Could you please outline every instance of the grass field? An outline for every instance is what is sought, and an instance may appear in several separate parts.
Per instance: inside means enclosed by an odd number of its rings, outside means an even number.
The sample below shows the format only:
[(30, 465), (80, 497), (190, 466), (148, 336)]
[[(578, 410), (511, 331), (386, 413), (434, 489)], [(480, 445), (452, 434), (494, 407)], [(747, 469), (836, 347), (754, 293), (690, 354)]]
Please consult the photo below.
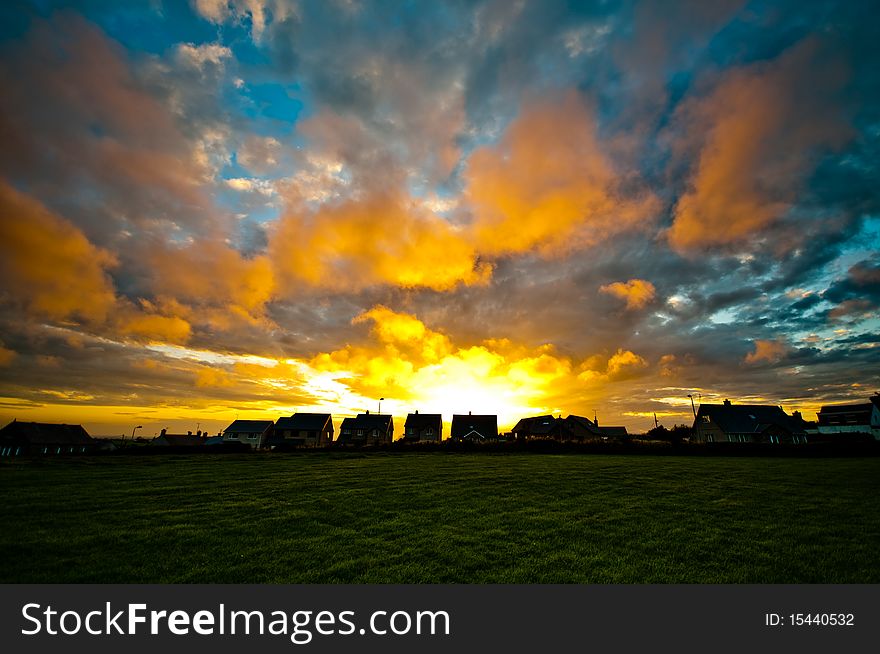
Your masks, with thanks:
[(361, 454), (313, 453), (285, 455), (217, 455), (92, 458), (12, 462), (0, 466), (1, 582), (245, 582), (280, 583), (329, 582), (619, 583), (708, 582), (739, 583), (880, 582), (880, 458), (846, 459), (448, 454)]

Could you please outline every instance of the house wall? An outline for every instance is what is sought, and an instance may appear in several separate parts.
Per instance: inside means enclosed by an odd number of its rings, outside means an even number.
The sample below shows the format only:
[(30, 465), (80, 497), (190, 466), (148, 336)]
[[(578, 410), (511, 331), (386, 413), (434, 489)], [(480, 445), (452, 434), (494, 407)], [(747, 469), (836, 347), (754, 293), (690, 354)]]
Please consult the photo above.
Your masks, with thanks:
[[(224, 442), (240, 442), (249, 446), (253, 449), (258, 449), (264, 447), (267, 436), (267, 432), (263, 432), (262, 434), (256, 434), (248, 432), (225, 432), (223, 437)], [(255, 436), (257, 438), (251, 438)]]
[(695, 423), (693, 430), (693, 434), (692, 439), (696, 442), (727, 442), (727, 435), (718, 425), (713, 422), (702, 422), (702, 415)]

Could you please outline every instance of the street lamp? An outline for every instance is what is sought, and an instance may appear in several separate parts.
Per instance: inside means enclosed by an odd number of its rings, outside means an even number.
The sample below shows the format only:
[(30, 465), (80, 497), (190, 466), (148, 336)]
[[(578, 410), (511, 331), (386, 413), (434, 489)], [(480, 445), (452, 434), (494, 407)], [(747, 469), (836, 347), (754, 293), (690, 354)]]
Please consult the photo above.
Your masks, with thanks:
[(386, 399), (383, 397), (381, 398), (379, 398), (378, 405), (378, 414), (382, 415), (381, 414), (381, 402)]
[[(135, 430), (138, 429), (142, 428), (142, 425), (138, 425), (138, 426), (133, 427), (131, 437), (132, 442), (134, 439)], [(123, 446), (124, 444), (124, 436), (123, 438)]]
[[(692, 394), (688, 394), (688, 398), (689, 397), (691, 401), (693, 414), (695, 419), (696, 419), (697, 415), (694, 402), (694, 395)], [(701, 393), (696, 394), (700, 397), (699, 398), (701, 402)]]

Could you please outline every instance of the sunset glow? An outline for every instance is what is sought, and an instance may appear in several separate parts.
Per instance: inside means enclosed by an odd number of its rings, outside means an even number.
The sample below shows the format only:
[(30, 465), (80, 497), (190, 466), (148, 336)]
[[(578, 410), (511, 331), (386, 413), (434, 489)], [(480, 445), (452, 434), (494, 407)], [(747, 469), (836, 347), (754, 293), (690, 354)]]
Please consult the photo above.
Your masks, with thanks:
[(300, 411), (330, 411), (336, 420), (368, 410), (394, 414), (399, 436), (407, 412), (497, 414), (503, 431), (528, 414), (577, 414), (638, 430), (693, 421), (691, 399), (757, 401), (812, 415), (821, 404), (860, 400), (880, 389), (880, 99), (876, 80), (880, 55), (859, 3), (769, 5), (762, 2), (600, 3), (582, 10), (551, 2), (401, 3), (164, 0), (134, 3), (40, 3), (0, 11), (0, 419), (82, 423), (93, 435), (156, 434), (161, 429), (219, 431), (235, 418), (274, 418)]

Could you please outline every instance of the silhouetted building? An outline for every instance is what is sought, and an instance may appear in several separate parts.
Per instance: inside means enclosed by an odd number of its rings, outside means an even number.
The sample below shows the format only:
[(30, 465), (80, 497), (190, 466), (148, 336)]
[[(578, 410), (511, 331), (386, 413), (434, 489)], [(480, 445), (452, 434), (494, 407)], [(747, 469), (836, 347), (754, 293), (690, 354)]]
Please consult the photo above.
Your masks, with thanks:
[(604, 437), (624, 437), (628, 435), (625, 427), (599, 427), (592, 421), (582, 416), (570, 415), (564, 418), (545, 415), (521, 419), (512, 430), (518, 440), (537, 440), (578, 441), (595, 440)]
[(334, 428), (331, 414), (317, 413), (300, 413), (287, 417), (279, 418), (276, 422), (270, 444), (274, 446), (309, 446), (314, 447), (327, 446), (333, 441), (334, 433)]
[(880, 440), (880, 395), (876, 394), (866, 403), (822, 406), (818, 414), (818, 432), (823, 435), (836, 434), (865, 434), (870, 435), (876, 440)]
[(566, 419), (567, 428), (571, 434), (574, 440), (588, 440), (597, 438), (603, 435), (596, 423), (585, 417), (574, 415), (569, 415)]
[(0, 430), (0, 456), (86, 454), (96, 451), (100, 443), (91, 437), (81, 425), (13, 421)]
[(150, 443), (151, 446), (179, 448), (190, 448), (204, 445), (206, 440), (201, 431), (194, 434), (190, 431), (185, 434), (169, 434), (163, 427), (159, 436), (153, 439)]
[(780, 406), (762, 405), (735, 405), (726, 399), (723, 404), (701, 404), (693, 426), (692, 438), (693, 442), (782, 443), (806, 443), (807, 439), (803, 420), (785, 413)]
[(442, 439), (442, 418), (441, 414), (421, 414), (417, 411), (408, 415), (404, 427), (404, 440), (407, 442), (440, 442)]
[(451, 429), (450, 440), (457, 441), (477, 442), (498, 441), (497, 415), (474, 415), (469, 413), (468, 415), (453, 415)]
[(360, 414), (353, 418), (345, 418), (340, 427), (339, 443), (354, 445), (380, 445), (392, 443), (394, 429), (392, 416), (387, 414), (371, 414), (368, 410), (366, 413)]
[(240, 442), (248, 445), (253, 449), (259, 449), (266, 446), (274, 428), (274, 422), (270, 420), (235, 420), (230, 426), (225, 429), (223, 438), (224, 442)]

